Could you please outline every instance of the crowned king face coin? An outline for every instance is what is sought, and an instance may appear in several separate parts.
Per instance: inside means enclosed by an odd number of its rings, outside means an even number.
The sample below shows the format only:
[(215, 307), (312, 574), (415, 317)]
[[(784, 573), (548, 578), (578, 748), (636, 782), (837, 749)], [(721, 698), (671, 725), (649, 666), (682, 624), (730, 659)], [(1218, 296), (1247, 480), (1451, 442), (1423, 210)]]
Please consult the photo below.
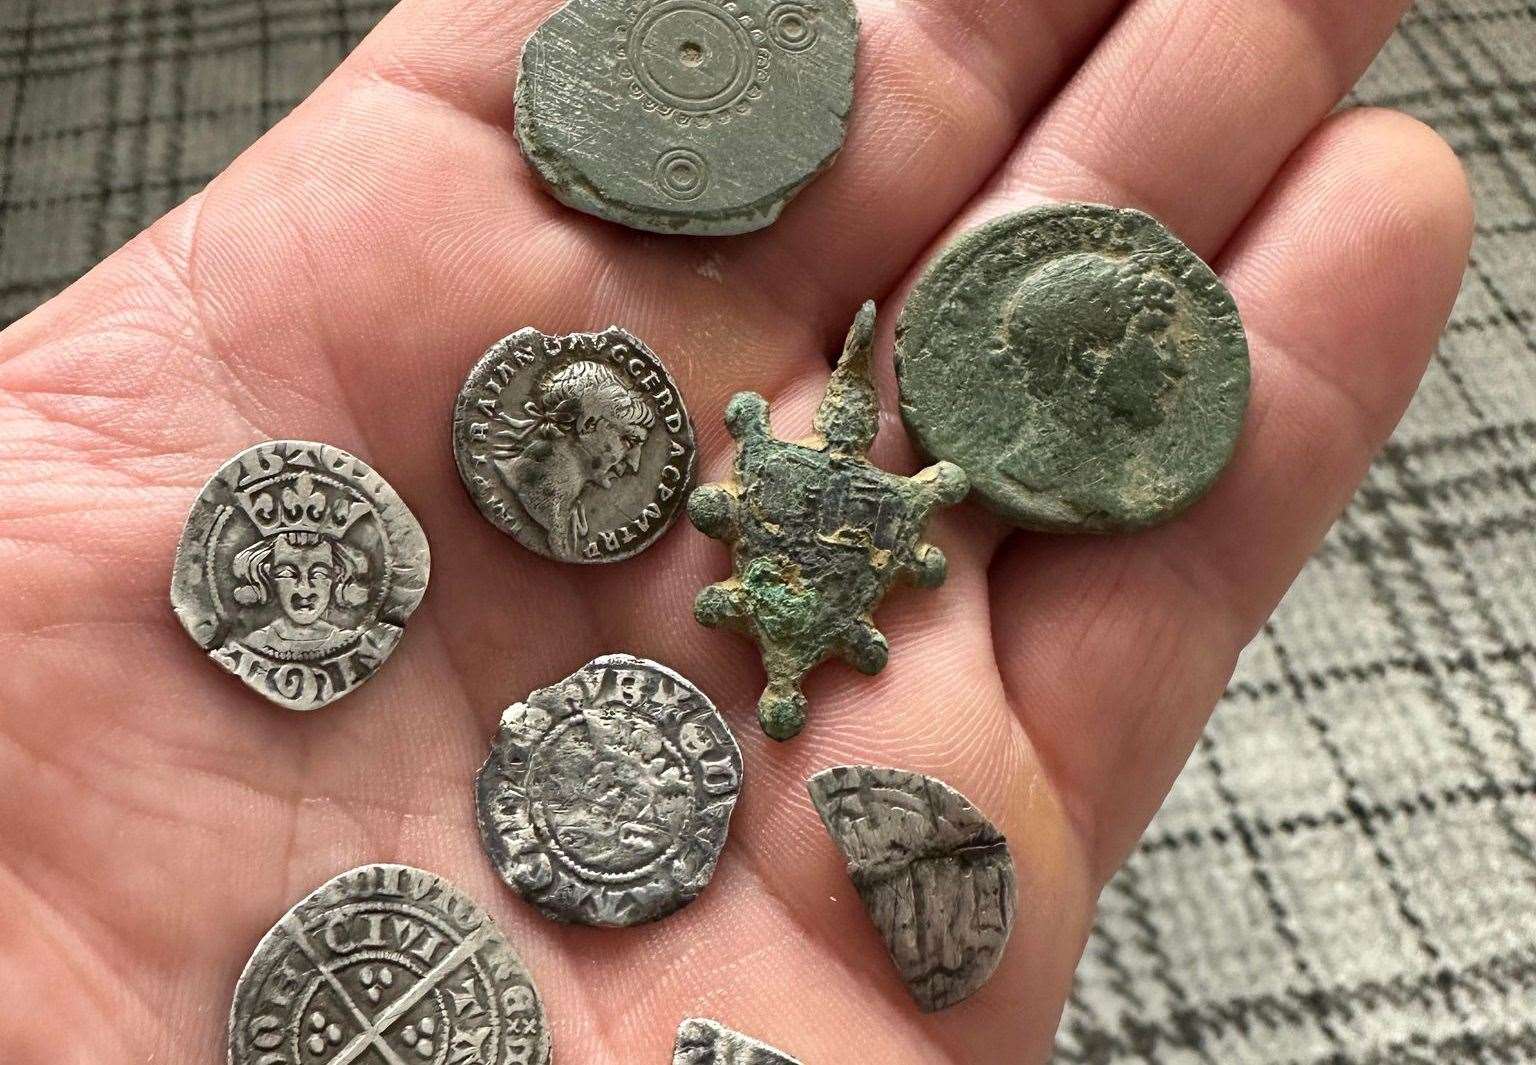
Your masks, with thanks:
[(295, 710), (315, 710), (345, 695), (373, 675), (398, 644), (406, 621), (425, 593), (430, 567), (430, 552), (421, 526), (394, 490), (364, 462), (339, 448), (313, 442), (282, 440), (259, 444), (229, 459), (205, 485), (190, 510), (176, 554), (171, 589), (172, 607), (186, 631), (216, 662), (273, 702)]
[(695, 899), (712, 877), (741, 785), (743, 762), (733, 735), (710, 701), (684, 677), (654, 662), (619, 653), (598, 658), (563, 680), (508, 708), (476, 784), (477, 813), (484, 847), (500, 875), (546, 916), (558, 921), (603, 926), (626, 926), (663, 918)]
[(549, 1065), (551, 1058), (550, 1036), (538, 993), (522, 961), (480, 907), (436, 875), (404, 865), (376, 864), (341, 873), (295, 905), (260, 941), (236, 985), (229, 1020), (229, 1065)]
[(495, 343), (471, 369), (459, 393), (453, 416), (452, 439), (456, 463), (466, 490), (486, 520), (530, 550), (556, 561), (599, 564), (627, 559), (655, 543), (677, 518), (692, 484), (695, 467), (694, 431), (680, 391), (661, 361), (643, 342), (623, 329), (611, 327), (601, 332), (549, 335), (527, 327)]

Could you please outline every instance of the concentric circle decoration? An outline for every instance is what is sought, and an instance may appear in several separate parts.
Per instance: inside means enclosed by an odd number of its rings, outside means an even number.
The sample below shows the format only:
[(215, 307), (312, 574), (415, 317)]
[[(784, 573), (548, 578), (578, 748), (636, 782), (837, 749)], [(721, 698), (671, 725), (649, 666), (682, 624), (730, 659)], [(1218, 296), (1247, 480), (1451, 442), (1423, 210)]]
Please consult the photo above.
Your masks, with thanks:
[(690, 114), (704, 114), (724, 109), (739, 101), (753, 85), (756, 66), (755, 51), (750, 34), (737, 18), (706, 0), (663, 0), (643, 10), (630, 28), (624, 53), (638, 85), (659, 104)]
[(766, 21), (767, 31), (774, 44), (788, 52), (801, 52), (813, 46), (819, 34), (815, 11), (803, 4), (790, 0), (776, 5), (768, 11)]
[(693, 200), (705, 190), (709, 179), (709, 170), (705, 159), (696, 151), (686, 148), (674, 148), (662, 154), (658, 159), (655, 170), (655, 181), (658, 188), (672, 199), (682, 201)]

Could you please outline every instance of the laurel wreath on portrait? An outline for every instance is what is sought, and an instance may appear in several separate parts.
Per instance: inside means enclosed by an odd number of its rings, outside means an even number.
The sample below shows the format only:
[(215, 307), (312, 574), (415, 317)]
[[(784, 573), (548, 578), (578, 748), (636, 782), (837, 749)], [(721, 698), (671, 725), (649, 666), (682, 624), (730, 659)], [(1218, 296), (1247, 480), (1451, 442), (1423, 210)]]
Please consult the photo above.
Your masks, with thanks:
[(574, 433), (581, 406), (579, 397), (571, 396), (556, 400), (546, 406), (532, 400), (525, 402), (522, 409), (526, 418), (517, 418), (504, 411), (499, 411), (495, 417), (507, 427), (493, 432), (491, 451), (493, 458), (502, 459), (516, 458), (526, 452), (540, 458), (548, 449), (549, 442)]

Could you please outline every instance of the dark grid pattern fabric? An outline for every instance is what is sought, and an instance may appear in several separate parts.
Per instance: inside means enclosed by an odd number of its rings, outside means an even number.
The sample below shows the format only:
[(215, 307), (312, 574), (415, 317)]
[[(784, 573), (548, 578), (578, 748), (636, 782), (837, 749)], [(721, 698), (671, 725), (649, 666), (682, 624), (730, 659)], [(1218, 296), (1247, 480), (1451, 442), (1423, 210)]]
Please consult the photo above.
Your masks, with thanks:
[(1134, 858), (1108, 888), (1057, 1042), (1058, 1063), (1204, 1065), (1364, 1063), (1536, 1062), (1536, 463), (1536, 4), (1505, 0), (1421, 0), (1350, 101), (1399, 107), (1436, 126), (1469, 168), (1479, 219), (1475, 250), (1453, 319), (1416, 402), (1355, 501), (1246, 655), (1209, 728)]
[(238, 153), (306, 95), (391, 5), (390, 0), (0, 0), (0, 325), (7, 324), (59, 290), (165, 211), (199, 189)]
[[(1536, 505), (1536, 4), (1496, 0), (1421, 0), (1352, 101), (1401, 107), (1436, 125), (1469, 165), (1480, 212), (1478, 242), (1456, 314), (1415, 406), (1356, 501), (1245, 658), (1207, 733), (1136, 856), (1108, 888), (1057, 1043), (1060, 1063), (1191, 1065), (1278, 1063), (1536, 1062), (1536, 548), (1530, 536)], [(0, 0), (0, 324), (25, 313), (205, 181), (303, 96), (390, 5), (388, 0)]]

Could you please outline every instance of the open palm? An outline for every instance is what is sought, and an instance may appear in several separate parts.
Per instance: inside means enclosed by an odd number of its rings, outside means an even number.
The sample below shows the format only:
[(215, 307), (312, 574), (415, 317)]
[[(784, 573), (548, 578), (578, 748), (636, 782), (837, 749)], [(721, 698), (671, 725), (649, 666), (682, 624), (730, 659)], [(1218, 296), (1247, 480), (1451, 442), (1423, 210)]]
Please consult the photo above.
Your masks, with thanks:
[[(316, 94), (209, 186), (56, 300), (0, 335), (0, 1048), (12, 1063), (217, 1062), (229, 993), (253, 944), (287, 906), (332, 874), (365, 861), (398, 860), (440, 872), (489, 906), (541, 985), (560, 1061), (665, 1063), (678, 1020), (711, 1015), (817, 1063), (1027, 1062), (1044, 1060), (1101, 884), (1124, 857), (1174, 778), (1243, 647), (1340, 508), (1409, 398), (1456, 289), (1470, 233), (1468, 199), (1454, 158), (1429, 131), (1391, 112), (1329, 113), (1390, 31), (1402, 0), (866, 0), (855, 113), (845, 154), (766, 232), (723, 240), (642, 235), (564, 209), (537, 188), (510, 135), (518, 48), (554, 0), (406, 0)], [(488, 342), (525, 324), (556, 332), (624, 325), (662, 354), (690, 401), (707, 481), (728, 468), (722, 408), (739, 388), (768, 395), (779, 435), (803, 434), (850, 316), (865, 297), (882, 298), (881, 389), (893, 409), (888, 337), (906, 284), (946, 232), (1013, 207), (1061, 199), (1103, 200), (1153, 212), (1219, 269), (1239, 301), (1254, 351), (1253, 402), (1235, 460), (1211, 496), (1173, 524), (1127, 538), (1013, 536), (971, 505), (944, 512), (930, 534), (952, 563), (940, 591), (896, 591), (877, 619), (892, 644), (890, 668), (872, 680), (834, 662), (811, 676), (809, 728), (788, 745), (761, 736), (752, 712), (763, 679), (752, 648), (691, 620), (694, 592), (725, 573), (725, 551), (684, 524), (631, 562), (583, 569), (542, 561), (491, 528), (463, 495), (446, 441), (453, 394)], [(611, 650), (656, 658), (699, 683), (737, 728), (747, 781), (716, 880), (696, 904), (660, 924), (620, 932), (553, 926), (503, 888), (479, 850), (470, 787), (503, 705)], [(421, 519), (435, 549), (431, 589), (382, 675), (336, 706), (304, 716), (273, 707), (206, 660), (173, 619), (165, 592), (181, 520), (202, 482), (226, 457), (268, 436), (323, 440), (357, 453), (387, 477)], [(807, 800), (802, 781), (819, 768), (855, 760), (934, 773), (966, 793), (1009, 837), (1020, 874), (1020, 918), (1001, 970), (973, 1000), (929, 1018), (912, 1008)], [(909, 473), (918, 460), (889, 416), (874, 458)]]

